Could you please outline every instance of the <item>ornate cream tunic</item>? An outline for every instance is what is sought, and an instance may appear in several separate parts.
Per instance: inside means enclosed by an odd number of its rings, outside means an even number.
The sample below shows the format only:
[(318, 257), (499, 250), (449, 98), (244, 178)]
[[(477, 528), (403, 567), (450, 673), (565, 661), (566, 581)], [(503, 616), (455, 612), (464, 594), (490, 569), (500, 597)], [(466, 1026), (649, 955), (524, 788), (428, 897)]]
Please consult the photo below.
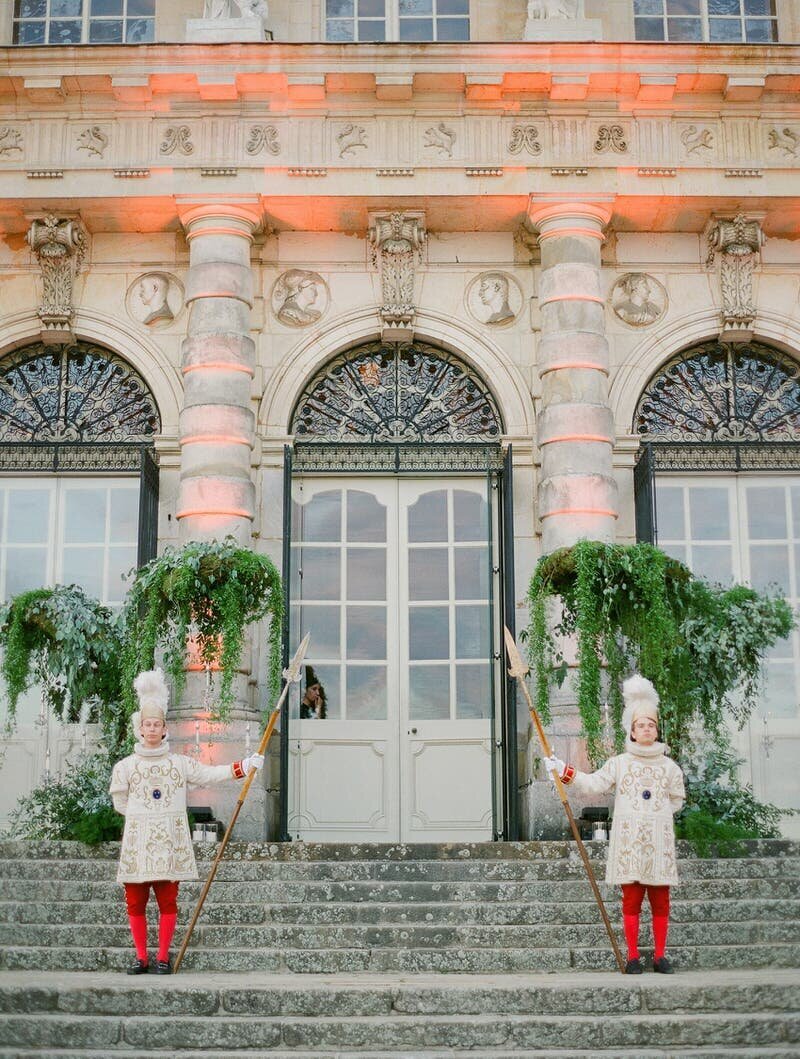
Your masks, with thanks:
[(673, 820), (673, 814), (680, 810), (685, 800), (683, 775), (678, 765), (665, 754), (669, 748), (658, 742), (649, 747), (641, 747), (627, 740), (625, 753), (612, 758), (593, 774), (576, 772), (571, 786), (582, 794), (602, 795), (616, 789), (613, 820), (608, 853), (606, 881), (614, 885), (633, 882), (652, 885), (672, 885), (678, 881)]
[(170, 753), (168, 747), (149, 752), (138, 746), (136, 752), (120, 761), (113, 768), (110, 789), (115, 809), (125, 816), (125, 820), (117, 878), (119, 883), (161, 880), (179, 881), (197, 879), (198, 875), (186, 813), (188, 788), (215, 785), (234, 778), (232, 765), (206, 766), (187, 756)]

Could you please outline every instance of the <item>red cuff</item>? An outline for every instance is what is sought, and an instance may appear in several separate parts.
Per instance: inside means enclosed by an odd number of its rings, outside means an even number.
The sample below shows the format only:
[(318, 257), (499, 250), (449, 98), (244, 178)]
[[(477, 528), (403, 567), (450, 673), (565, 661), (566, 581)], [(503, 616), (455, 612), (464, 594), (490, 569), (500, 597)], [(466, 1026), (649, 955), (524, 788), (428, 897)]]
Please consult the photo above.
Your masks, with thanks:
[(574, 779), (576, 772), (575, 768), (571, 764), (566, 764), (561, 779), (562, 783), (566, 785), (570, 784)]
[(232, 768), (233, 778), (238, 779), (243, 779), (245, 776), (245, 774), (242, 761), (237, 761), (232, 763)]

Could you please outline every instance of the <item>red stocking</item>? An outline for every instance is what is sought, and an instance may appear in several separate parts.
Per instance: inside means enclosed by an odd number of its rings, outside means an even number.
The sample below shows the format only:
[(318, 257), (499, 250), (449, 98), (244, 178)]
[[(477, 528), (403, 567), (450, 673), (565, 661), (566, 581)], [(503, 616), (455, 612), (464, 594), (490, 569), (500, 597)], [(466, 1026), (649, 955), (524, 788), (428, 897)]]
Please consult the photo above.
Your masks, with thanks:
[(147, 931), (146, 908), (150, 887), (150, 883), (125, 883), (125, 896), (130, 928), (136, 951), (137, 958), (143, 962), (147, 962)]
[(648, 896), (652, 911), (652, 917), (654, 944), (654, 959), (661, 959), (665, 954), (669, 921), (670, 901), (670, 886), (648, 886)]
[(628, 951), (628, 960), (639, 959), (638, 939), (641, 907), (645, 891), (645, 887), (638, 883), (622, 884), (622, 895), (623, 925)]
[(148, 957), (147, 936), (147, 924), (146, 915), (129, 915), (129, 924), (135, 947), (137, 957), (141, 962), (146, 962)]
[(169, 958), (169, 952), (175, 931), (177, 915), (177, 899), (179, 884), (174, 881), (158, 881), (152, 885), (158, 902), (160, 914), (158, 931), (159, 937), (158, 960), (165, 963)]
[(167, 961), (169, 957), (169, 951), (175, 931), (176, 921), (177, 917), (176, 913), (161, 913), (159, 921), (158, 934), (158, 961)]

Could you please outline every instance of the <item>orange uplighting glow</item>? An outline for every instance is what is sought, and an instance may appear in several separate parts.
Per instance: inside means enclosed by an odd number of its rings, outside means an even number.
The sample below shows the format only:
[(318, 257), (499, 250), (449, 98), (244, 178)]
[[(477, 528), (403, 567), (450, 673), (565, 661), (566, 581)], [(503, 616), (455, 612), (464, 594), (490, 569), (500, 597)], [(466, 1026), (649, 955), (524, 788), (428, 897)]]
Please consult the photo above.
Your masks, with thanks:
[(230, 444), (241, 445), (250, 447), (252, 443), (248, 438), (233, 435), (215, 434), (210, 434), (206, 435), (192, 435), (180, 439), (180, 445), (205, 444)]
[(608, 375), (609, 373), (609, 368), (602, 364), (589, 361), (561, 361), (543, 367), (540, 372), (540, 376), (556, 371), (575, 369), (596, 370)]
[(613, 445), (613, 439), (607, 436), (595, 434), (581, 434), (575, 433), (555, 436), (540, 441), (540, 446), (563, 442), (598, 442)]
[(604, 299), (596, 295), (582, 294), (564, 294), (562, 295), (553, 295), (545, 299), (540, 299), (540, 307), (552, 303), (569, 301), (594, 302), (600, 304), (604, 304)]
[(565, 515), (585, 515), (611, 517), (617, 520), (619, 516), (617, 512), (610, 509), (590, 508), (582, 508), (565, 508), (543, 513), (540, 517), (542, 521), (548, 518)]

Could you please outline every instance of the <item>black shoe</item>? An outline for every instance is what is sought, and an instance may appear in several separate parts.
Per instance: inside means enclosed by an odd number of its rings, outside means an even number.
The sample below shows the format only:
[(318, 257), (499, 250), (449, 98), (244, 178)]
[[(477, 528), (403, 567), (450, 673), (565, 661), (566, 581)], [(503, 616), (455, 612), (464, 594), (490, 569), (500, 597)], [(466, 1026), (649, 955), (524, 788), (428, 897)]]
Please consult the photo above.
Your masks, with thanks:
[(668, 959), (664, 956), (659, 959), (654, 959), (653, 964), (653, 968), (654, 972), (664, 974), (673, 974), (674, 971)]
[(156, 964), (156, 974), (163, 975), (168, 975), (172, 974), (171, 960), (168, 958), (166, 961), (162, 960), (158, 960)]
[(148, 960), (141, 960), (137, 958), (135, 961), (127, 970), (127, 975), (140, 975), (149, 973)]
[(625, 970), (625, 974), (643, 974), (643, 967), (639, 958), (635, 959), (629, 959), (626, 964)]

